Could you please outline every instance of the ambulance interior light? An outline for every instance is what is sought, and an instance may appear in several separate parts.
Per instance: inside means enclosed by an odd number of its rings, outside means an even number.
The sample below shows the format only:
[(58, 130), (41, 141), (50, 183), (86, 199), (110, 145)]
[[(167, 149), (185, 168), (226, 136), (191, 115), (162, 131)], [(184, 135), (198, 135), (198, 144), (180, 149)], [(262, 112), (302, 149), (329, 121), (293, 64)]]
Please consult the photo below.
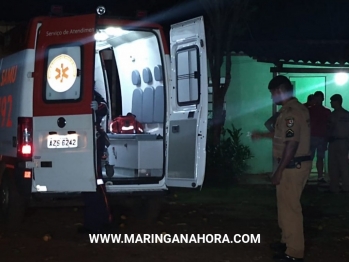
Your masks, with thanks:
[(104, 41), (108, 39), (110, 37), (104, 32), (97, 32), (95, 35), (95, 40), (98, 41)]
[(95, 40), (98, 41), (105, 41), (110, 38), (117, 37), (124, 35), (130, 32), (122, 29), (118, 27), (109, 27), (105, 29), (99, 29), (95, 35)]
[(126, 31), (118, 27), (109, 27), (105, 29), (105, 33), (109, 35), (110, 36), (120, 36), (126, 33)]

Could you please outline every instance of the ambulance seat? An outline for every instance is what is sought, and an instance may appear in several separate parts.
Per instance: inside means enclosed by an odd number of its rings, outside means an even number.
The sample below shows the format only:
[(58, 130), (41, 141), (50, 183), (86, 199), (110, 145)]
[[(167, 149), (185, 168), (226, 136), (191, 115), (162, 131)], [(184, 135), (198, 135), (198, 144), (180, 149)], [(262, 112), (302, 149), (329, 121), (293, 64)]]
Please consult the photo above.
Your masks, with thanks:
[(132, 81), (133, 85), (137, 86), (138, 87), (139, 87), (141, 83), (141, 79), (140, 74), (138, 70), (133, 70), (132, 73)]
[(144, 83), (149, 84), (147, 85), (151, 85), (153, 81), (153, 79), (151, 71), (148, 67), (147, 67), (143, 69), (142, 75)]
[(131, 113), (135, 115), (137, 120), (142, 123), (142, 111), (143, 97), (143, 93), (142, 89), (138, 88), (135, 88), (132, 95), (132, 100)]
[(154, 78), (156, 81), (163, 82), (163, 77), (162, 66), (160, 65), (156, 66), (154, 68)]
[(159, 82), (160, 82), (160, 85), (156, 86), (154, 94), (154, 102), (153, 121), (156, 123), (163, 123), (164, 119), (164, 91), (163, 80), (162, 67), (163, 66), (159, 65), (154, 67), (154, 79)]
[(131, 110), (132, 114), (134, 114), (139, 122), (141, 122), (142, 118), (142, 110), (143, 92), (141, 88), (140, 89), (141, 82), (141, 78), (140, 74), (138, 70), (134, 70), (133, 69), (131, 79), (132, 77), (132, 84), (136, 86), (136, 87), (133, 92), (132, 97), (132, 101)]
[(142, 113), (142, 121), (139, 121), (145, 124), (150, 124), (154, 122), (153, 120), (154, 104), (154, 88), (151, 86), (149, 86), (144, 89), (143, 94)]
[(154, 89), (151, 85), (153, 81), (151, 70), (148, 68), (144, 68), (143, 71), (143, 75), (142, 73), (143, 80), (148, 86), (144, 89), (143, 93), (142, 114), (142, 120), (141, 122), (145, 124), (149, 124), (153, 123), (154, 102)]

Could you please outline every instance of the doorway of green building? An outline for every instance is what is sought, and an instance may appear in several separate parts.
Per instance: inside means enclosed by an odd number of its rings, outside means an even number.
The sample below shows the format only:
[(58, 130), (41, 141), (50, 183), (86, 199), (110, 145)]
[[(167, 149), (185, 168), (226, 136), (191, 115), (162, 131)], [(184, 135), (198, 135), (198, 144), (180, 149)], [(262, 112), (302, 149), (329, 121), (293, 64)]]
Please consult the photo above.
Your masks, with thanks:
[[(325, 101), (326, 99), (326, 77), (324, 76), (308, 76), (302, 75), (300, 76), (290, 76), (289, 78), (294, 87), (294, 89), (295, 97), (302, 103), (306, 103), (309, 95), (313, 94), (317, 91), (319, 91), (323, 92), (325, 96)], [(316, 179), (318, 177), (314, 176), (317, 174), (316, 163), (317, 159), (315, 155), (312, 168), (311, 174), (312, 172), (312, 178)], [(328, 173), (327, 164), (327, 151), (326, 154), (324, 164), (324, 169), (323, 171), (325, 175)]]

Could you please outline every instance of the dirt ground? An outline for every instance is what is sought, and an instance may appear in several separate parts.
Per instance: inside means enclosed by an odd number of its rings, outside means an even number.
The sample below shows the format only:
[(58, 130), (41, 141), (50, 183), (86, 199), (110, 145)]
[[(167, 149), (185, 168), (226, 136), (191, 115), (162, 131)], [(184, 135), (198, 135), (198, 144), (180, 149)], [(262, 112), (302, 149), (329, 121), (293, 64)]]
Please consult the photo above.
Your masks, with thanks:
[[(4, 234), (4, 226), (0, 227), (0, 262), (17, 261), (155, 261), (201, 261), (208, 262), (271, 261), (272, 252), (269, 248), (269, 243), (279, 238), (279, 230), (277, 226), (275, 200), (275, 187), (267, 185), (241, 185), (230, 188), (211, 188), (205, 187), (200, 191), (194, 191), (178, 190), (165, 197), (158, 221), (149, 225), (142, 220), (134, 218), (131, 211), (123, 207), (118, 209), (115, 213), (114, 227), (110, 233), (131, 234), (141, 234), (145, 233), (160, 234), (165, 232), (169, 234), (227, 234), (231, 239), (234, 234), (260, 234), (261, 243), (251, 244), (176, 244), (111, 244), (91, 244), (87, 235), (80, 235), (76, 233), (76, 226), (82, 222), (83, 208), (78, 204), (68, 207), (43, 207), (30, 209), (22, 226), (19, 234), (10, 237)], [(343, 194), (333, 195), (322, 192), (315, 186), (307, 185), (302, 198), (306, 240), (306, 254), (305, 261), (311, 262), (326, 261), (344, 262), (349, 260), (349, 194)], [(44, 234), (49, 234), (52, 238), (48, 241), (43, 240)]]

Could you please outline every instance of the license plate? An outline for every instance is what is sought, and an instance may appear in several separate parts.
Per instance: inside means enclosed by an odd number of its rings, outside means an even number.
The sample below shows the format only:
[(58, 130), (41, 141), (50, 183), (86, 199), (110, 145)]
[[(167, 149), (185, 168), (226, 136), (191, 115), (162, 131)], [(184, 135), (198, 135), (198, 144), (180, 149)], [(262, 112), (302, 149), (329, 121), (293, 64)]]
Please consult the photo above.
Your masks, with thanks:
[(47, 147), (50, 148), (74, 148), (78, 147), (78, 136), (75, 134), (71, 134), (73, 135), (50, 135), (47, 140)]

